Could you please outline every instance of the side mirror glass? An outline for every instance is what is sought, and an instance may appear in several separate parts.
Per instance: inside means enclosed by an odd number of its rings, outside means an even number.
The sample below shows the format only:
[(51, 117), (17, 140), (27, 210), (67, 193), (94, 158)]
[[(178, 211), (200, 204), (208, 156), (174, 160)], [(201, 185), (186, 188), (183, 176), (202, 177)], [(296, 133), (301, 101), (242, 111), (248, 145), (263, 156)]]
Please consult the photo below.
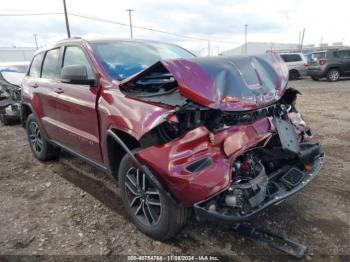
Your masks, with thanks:
[(96, 86), (96, 80), (94, 79), (88, 79), (87, 70), (86, 66), (82, 65), (70, 65), (68, 66), (64, 66), (61, 70), (61, 81), (65, 83), (78, 84), (85, 85)]

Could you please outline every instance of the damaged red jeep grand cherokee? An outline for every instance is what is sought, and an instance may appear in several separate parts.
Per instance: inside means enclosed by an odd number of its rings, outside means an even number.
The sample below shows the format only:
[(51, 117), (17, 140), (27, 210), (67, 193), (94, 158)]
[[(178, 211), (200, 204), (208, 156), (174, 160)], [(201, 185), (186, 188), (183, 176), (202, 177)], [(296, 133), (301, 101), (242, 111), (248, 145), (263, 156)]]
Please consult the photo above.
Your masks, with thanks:
[(37, 52), (22, 84), (22, 119), (27, 131), (30, 147), (35, 157), (42, 161), (57, 158), (60, 149), (68, 151), (113, 175), (119, 182), (122, 199), (130, 218), (140, 230), (153, 238), (163, 240), (173, 237), (182, 227), (193, 210), (198, 218), (219, 220), (235, 223), (249, 219), (267, 207), (280, 202), (302, 189), (316, 176), (322, 165), (324, 157), (319, 145), (311, 142), (311, 133), (295, 106), (298, 90), (287, 88), (288, 70), (275, 54), (256, 56), (222, 57), (195, 57), (189, 52), (175, 45), (151, 41), (123, 40), (86, 40), (73, 38), (59, 42)]

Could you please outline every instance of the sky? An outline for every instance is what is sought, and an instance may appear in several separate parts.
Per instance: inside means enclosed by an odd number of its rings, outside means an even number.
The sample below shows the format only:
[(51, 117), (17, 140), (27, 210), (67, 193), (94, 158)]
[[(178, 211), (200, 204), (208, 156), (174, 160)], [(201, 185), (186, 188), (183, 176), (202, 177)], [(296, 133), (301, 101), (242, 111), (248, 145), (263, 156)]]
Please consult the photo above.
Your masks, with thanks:
[[(152, 28), (190, 37), (210, 40), (210, 52), (214, 55), (222, 51), (237, 47), (244, 43), (244, 25), (247, 24), (247, 42), (258, 42), (299, 43), (299, 32), (305, 28), (304, 44), (312, 44), (342, 42), (350, 45), (349, 15), (350, 1), (344, 0), (219, 0), (100, 0), (66, 0), (68, 13), (91, 16), (126, 24), (130, 23), (127, 8), (133, 9), (132, 16), (133, 25), (138, 26)], [(66, 28), (63, 14), (54, 14), (42, 16), (1, 16), (5, 14), (54, 13), (63, 13), (63, 7), (62, 0), (9, 0), (1, 2), (0, 11), (0, 46), (35, 46), (34, 34), (36, 34), (39, 46), (43, 46), (61, 39), (66, 38)], [(120, 25), (95, 21), (69, 15), (69, 19), (72, 36), (88, 37), (117, 37), (126, 38), (130, 37), (129, 27)], [(180, 45), (199, 54), (206, 54), (208, 50), (208, 41), (178, 37), (152, 31), (134, 28), (133, 32), (134, 38), (149, 39), (175, 43)]]

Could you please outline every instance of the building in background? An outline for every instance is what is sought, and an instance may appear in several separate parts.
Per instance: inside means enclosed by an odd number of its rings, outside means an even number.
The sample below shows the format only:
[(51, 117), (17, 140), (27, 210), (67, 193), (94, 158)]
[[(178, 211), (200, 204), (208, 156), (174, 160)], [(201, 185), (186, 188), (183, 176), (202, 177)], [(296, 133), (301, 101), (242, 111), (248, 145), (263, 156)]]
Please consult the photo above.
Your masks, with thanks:
[(0, 63), (9, 62), (32, 61), (31, 60), (36, 49), (35, 47), (0, 47)]
[[(270, 51), (281, 52), (300, 52), (300, 45), (298, 44), (285, 43), (261, 42), (247, 42), (247, 55), (263, 54)], [(338, 42), (331, 45), (326, 44), (328, 43), (324, 43), (319, 46), (318, 47), (312, 44), (303, 46), (303, 53), (307, 53), (320, 50), (329, 49), (333, 49), (345, 47), (342, 43)], [(240, 46), (220, 53), (220, 55), (226, 56), (233, 55), (244, 55), (245, 46), (244, 44)]]

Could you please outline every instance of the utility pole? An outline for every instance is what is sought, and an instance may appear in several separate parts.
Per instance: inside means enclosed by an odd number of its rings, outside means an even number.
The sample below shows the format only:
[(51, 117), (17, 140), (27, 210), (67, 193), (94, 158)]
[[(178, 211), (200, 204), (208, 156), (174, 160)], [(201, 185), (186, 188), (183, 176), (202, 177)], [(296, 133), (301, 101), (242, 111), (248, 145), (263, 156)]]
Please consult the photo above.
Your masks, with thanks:
[(304, 27), (302, 34), (301, 40), (300, 51), (301, 52), (302, 52), (304, 39), (305, 29)]
[(245, 29), (245, 54), (247, 54), (247, 29), (248, 25), (246, 24), (244, 25)]
[(71, 37), (69, 23), (68, 18), (66, 5), (66, 1), (64, 0), (63, 1), (64, 9), (65, 19), (67, 34), (68, 38), (69, 38)]
[(299, 35), (298, 44), (299, 51), (301, 48), (300, 49), (301, 46), (301, 31), (299, 31)]
[(130, 37), (133, 38), (132, 23), (132, 19), (131, 12), (135, 10), (130, 9), (126, 9), (126, 12), (127, 10), (129, 14), (129, 18), (130, 32)]
[(208, 56), (210, 56), (210, 41), (208, 41)]
[(37, 36), (37, 34), (33, 34), (35, 41), (36, 49), (38, 49)]

